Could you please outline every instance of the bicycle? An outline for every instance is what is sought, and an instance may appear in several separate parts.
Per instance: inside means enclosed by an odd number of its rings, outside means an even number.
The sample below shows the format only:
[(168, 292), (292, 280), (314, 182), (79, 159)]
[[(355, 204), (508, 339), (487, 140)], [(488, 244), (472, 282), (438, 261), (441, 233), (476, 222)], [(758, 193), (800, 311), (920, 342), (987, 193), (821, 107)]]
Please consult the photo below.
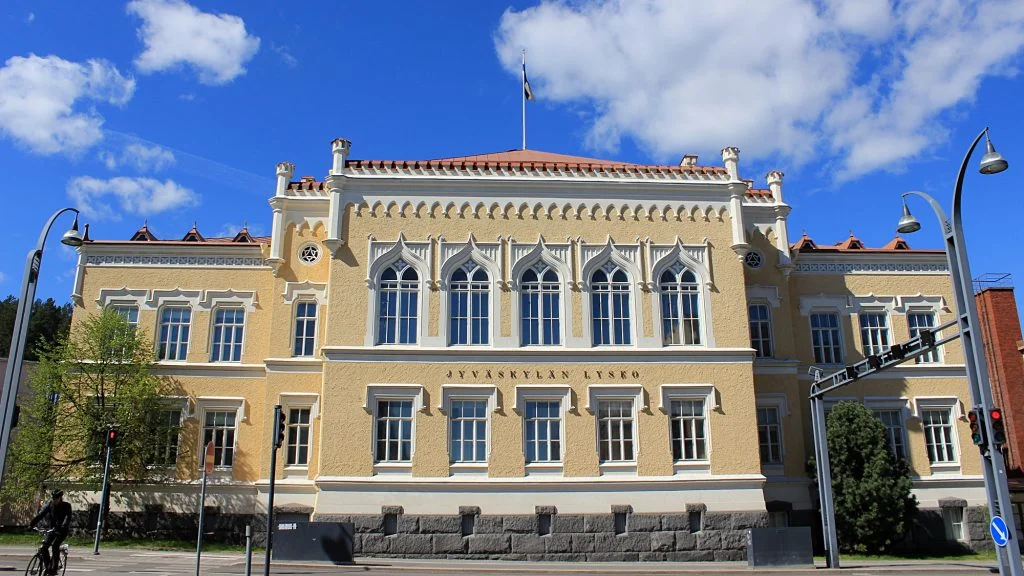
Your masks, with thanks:
[[(32, 529), (44, 536), (44, 543), (31, 559), (25, 572), (25, 576), (44, 576), (46, 572), (44, 561), (43, 551), (45, 546), (45, 535), (51, 531), (37, 528)], [(59, 554), (58, 573), (62, 576), (65, 574), (67, 567), (67, 559), (69, 551), (69, 547), (67, 543), (61, 543)]]

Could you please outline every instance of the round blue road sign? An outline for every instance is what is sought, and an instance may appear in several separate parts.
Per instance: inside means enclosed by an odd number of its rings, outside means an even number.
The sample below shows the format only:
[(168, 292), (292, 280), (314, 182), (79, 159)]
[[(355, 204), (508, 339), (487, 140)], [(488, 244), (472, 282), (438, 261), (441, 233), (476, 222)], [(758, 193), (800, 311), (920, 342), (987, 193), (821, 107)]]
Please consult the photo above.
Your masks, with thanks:
[(999, 515), (992, 518), (990, 525), (990, 532), (995, 544), (1001, 547), (1005, 547), (1007, 545), (1009, 538), (1009, 532), (1005, 522)]

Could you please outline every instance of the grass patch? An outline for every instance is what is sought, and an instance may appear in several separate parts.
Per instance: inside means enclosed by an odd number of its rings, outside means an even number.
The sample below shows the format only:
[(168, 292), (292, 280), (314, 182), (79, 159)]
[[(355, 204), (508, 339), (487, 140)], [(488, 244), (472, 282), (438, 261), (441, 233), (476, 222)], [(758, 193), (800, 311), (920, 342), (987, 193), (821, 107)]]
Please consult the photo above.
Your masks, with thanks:
[[(943, 553), (892, 555), (873, 555), (858, 553), (839, 553), (840, 560), (867, 561), (895, 561), (918, 560), (943, 561), (969, 561), (988, 562), (997, 560), (996, 552), (992, 550), (983, 550), (978, 552), (962, 553)], [(825, 561), (825, 556), (815, 556), (815, 560)]]
[[(193, 540), (157, 539), (112, 539), (101, 541), (101, 548), (126, 548), (165, 551), (194, 551), (197, 543)], [(0, 533), (0, 545), (36, 546), (41, 544), (41, 537), (35, 533)], [(203, 551), (216, 552), (235, 552), (244, 553), (246, 547), (214, 542), (212, 543), (204, 543)], [(66, 542), (74, 549), (87, 549), (91, 550), (94, 544), (94, 537), (84, 536), (71, 536)]]

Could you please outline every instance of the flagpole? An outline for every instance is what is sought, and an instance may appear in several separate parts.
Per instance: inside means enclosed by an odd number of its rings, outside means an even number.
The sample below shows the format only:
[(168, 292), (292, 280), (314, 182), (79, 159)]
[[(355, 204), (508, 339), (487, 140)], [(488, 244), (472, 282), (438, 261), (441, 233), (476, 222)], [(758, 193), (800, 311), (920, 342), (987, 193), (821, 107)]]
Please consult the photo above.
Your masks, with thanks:
[(522, 84), (520, 92), (522, 93), (522, 149), (526, 151), (526, 94), (525, 90), (526, 76), (525, 70), (526, 54), (525, 47), (522, 51)]

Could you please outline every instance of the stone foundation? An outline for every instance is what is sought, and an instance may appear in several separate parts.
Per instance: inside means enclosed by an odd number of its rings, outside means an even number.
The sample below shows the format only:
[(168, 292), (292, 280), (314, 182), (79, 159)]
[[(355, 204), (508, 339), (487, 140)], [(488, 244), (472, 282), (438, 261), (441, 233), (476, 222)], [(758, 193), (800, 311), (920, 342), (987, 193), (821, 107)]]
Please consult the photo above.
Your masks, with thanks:
[(766, 526), (767, 514), (746, 512), (726, 513), (708, 513), (698, 509), (700, 526), (696, 526), (690, 514), (637, 514), (625, 507), (606, 514), (559, 514), (550, 506), (533, 515), (486, 515), (473, 508), (465, 509), (461, 515), (409, 515), (392, 511), (379, 515), (317, 515), (312, 520), (326, 522), (353, 522), (355, 529), (354, 553), (358, 556), (384, 557), (556, 561), (740, 561), (746, 559), (746, 528)]

